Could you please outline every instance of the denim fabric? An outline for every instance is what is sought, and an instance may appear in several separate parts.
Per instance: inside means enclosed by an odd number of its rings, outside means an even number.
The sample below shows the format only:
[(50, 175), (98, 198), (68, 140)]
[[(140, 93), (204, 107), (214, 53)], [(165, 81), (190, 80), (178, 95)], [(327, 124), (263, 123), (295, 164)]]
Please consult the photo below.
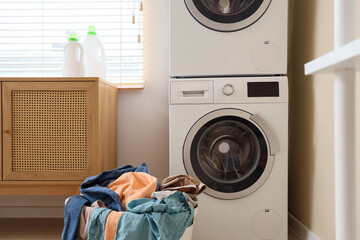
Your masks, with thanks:
[(183, 234), (188, 226), (192, 224), (194, 213), (194, 209), (190, 207), (183, 193), (177, 191), (168, 197), (161, 200), (149, 199), (144, 198), (131, 201), (127, 205), (127, 211), (123, 213), (118, 224), (117, 231), (114, 239), (119, 240), (132, 240), (137, 239), (160, 240), (178, 240)]
[(80, 190), (84, 197), (90, 201), (91, 203), (97, 200), (102, 200), (108, 207), (110, 209), (117, 211), (122, 211), (124, 210), (119, 199), (118, 194), (106, 187), (110, 184), (110, 183), (114, 181), (124, 173), (129, 172), (144, 172), (148, 173), (146, 164), (142, 163), (139, 167), (133, 167), (130, 165), (126, 165), (113, 170), (105, 171), (95, 176), (88, 177), (80, 186)]
[(77, 230), (79, 222), (79, 220), (82, 208), (85, 205), (90, 205), (89, 201), (83, 197), (79, 195), (75, 195), (75, 196), (70, 197), (67, 202), (64, 209), (64, 226), (61, 239), (64, 240), (76, 240), (77, 238)]
[(96, 208), (93, 213), (90, 220), (88, 230), (88, 240), (100, 240), (104, 239), (105, 231), (106, 220), (111, 210), (106, 208)]

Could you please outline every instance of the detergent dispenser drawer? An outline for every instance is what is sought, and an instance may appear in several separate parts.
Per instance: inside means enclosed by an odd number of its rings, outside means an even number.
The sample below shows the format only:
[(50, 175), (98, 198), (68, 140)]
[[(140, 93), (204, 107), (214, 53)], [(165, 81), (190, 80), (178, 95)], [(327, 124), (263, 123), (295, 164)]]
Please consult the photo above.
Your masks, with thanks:
[(213, 103), (214, 96), (213, 85), (213, 81), (205, 80), (207, 81), (197, 81), (185, 82), (187, 81), (171, 82), (170, 85), (170, 104), (184, 104), (209, 103)]

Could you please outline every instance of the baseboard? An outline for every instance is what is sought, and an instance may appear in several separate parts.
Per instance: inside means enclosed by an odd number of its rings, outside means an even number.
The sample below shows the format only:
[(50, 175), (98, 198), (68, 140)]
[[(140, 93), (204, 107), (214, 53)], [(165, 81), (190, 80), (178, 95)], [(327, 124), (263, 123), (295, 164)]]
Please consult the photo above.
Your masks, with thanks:
[(323, 240), (319, 237), (314, 233), (306, 226), (293, 215), (290, 213), (288, 213), (288, 223), (289, 229), (295, 233), (301, 240)]
[(0, 218), (63, 218), (64, 214), (64, 207), (0, 207)]
[(63, 218), (64, 212), (64, 206), (65, 200), (67, 196), (0, 196), (0, 218)]

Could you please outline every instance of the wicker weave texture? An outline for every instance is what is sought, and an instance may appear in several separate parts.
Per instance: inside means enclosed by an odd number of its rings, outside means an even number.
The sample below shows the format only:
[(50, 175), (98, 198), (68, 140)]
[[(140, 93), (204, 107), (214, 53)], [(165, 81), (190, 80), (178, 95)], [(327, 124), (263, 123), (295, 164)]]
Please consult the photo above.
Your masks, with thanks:
[(12, 157), (12, 172), (81, 172), (86, 171), (88, 166), (87, 159), (87, 97), (87, 91), (83, 90), (11, 90), (11, 115)]

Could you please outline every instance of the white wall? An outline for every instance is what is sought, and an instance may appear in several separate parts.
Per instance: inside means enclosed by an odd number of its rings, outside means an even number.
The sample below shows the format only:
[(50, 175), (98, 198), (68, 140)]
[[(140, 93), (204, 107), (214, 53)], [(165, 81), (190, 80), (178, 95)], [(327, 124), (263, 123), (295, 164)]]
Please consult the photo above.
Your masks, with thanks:
[(168, 175), (169, 160), (168, 139), (168, 74), (169, 62), (168, 64), (169, 46), (168, 38), (169, 31), (168, 0), (147, 0), (144, 2), (145, 34), (145, 78), (146, 82), (144, 90), (120, 90), (118, 95), (119, 103), (119, 121), (118, 130), (119, 134), (118, 143), (118, 159), (119, 165), (127, 164), (138, 165), (144, 161), (148, 166), (149, 172), (161, 180)]

